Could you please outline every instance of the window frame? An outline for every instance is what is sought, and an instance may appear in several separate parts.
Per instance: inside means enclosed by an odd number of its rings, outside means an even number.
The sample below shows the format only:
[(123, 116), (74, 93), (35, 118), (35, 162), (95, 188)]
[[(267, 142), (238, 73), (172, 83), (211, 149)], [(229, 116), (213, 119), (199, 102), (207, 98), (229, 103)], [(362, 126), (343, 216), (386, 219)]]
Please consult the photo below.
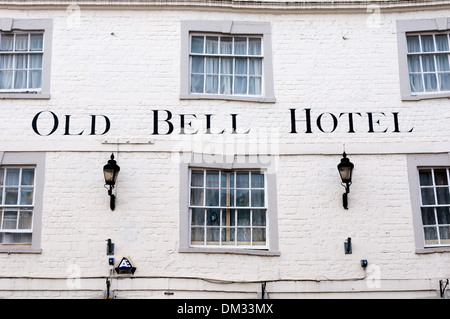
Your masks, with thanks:
[(0, 21), (0, 31), (3, 33), (11, 32), (12, 34), (21, 33), (34, 33), (39, 32), (43, 33), (42, 71), (41, 88), (39, 89), (23, 89), (17, 90), (13, 89), (8, 91), (0, 91), (0, 99), (50, 99), (50, 86), (51, 64), (52, 48), (53, 26), (53, 19), (20, 19), (2, 18)]
[[(214, 155), (196, 154), (183, 154), (183, 160), (180, 164), (180, 210), (179, 247), (178, 251), (181, 253), (220, 253), (268, 256), (279, 256), (278, 222), (277, 203), (277, 186), (275, 170), (276, 158), (268, 157), (253, 156), (245, 157), (246, 160), (241, 161), (235, 158), (229, 162)], [(265, 171), (265, 192), (266, 226), (266, 243), (265, 247), (241, 245), (231, 246), (227, 245), (219, 246), (212, 246), (208, 245), (200, 246), (191, 245), (190, 238), (191, 229), (190, 214), (190, 173), (191, 169), (217, 170), (230, 171)]]
[(438, 169), (443, 168), (450, 169), (450, 153), (438, 153), (434, 154), (407, 154), (407, 166), (409, 182), (412, 216), (414, 231), (414, 237), (416, 249), (416, 253), (420, 254), (423, 253), (450, 252), (450, 245), (425, 245), (424, 228), (421, 209), (422, 206), (421, 189), (419, 178), (419, 169), (430, 169), (428, 168)]
[[(181, 34), (180, 95), (180, 99), (210, 99), (225, 100), (246, 101), (275, 103), (273, 81), (272, 52), (271, 37), (271, 27), (269, 22), (247, 22), (225, 21), (181, 21)], [(240, 95), (226, 94), (190, 93), (190, 68), (191, 54), (190, 50), (192, 34), (209, 36), (210, 35), (227, 37), (261, 37), (262, 41), (262, 83), (261, 91), (262, 95)], [(229, 56), (235, 57), (233, 54)]]
[(413, 101), (438, 98), (450, 98), (450, 91), (426, 92), (418, 92), (420, 93), (411, 92), (409, 80), (408, 55), (407, 46), (407, 35), (418, 34), (431, 33), (433, 34), (446, 33), (450, 32), (450, 18), (439, 18), (437, 19), (400, 20), (397, 21), (397, 37), (398, 53), (399, 69), (400, 83), (401, 99), (405, 101)]
[(41, 253), (42, 214), (43, 206), (44, 181), (45, 169), (45, 153), (37, 152), (0, 152), (0, 167), (5, 168), (11, 168), (18, 167), (23, 168), (34, 167), (34, 188), (32, 230), (32, 242), (29, 244), (18, 243), (6, 244), (0, 244), (0, 253)]

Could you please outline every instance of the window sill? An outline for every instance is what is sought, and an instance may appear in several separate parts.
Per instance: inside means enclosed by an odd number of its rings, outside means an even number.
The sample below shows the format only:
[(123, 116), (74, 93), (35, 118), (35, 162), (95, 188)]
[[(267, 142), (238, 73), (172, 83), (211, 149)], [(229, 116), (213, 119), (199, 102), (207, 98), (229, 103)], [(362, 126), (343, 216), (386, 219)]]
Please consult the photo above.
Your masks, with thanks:
[(210, 254), (208, 253), (227, 254), (231, 254), (252, 255), (261, 256), (276, 257), (280, 256), (280, 252), (278, 251), (261, 250), (255, 249), (244, 249), (222, 248), (179, 248), (178, 251), (180, 253), (203, 253)]
[(15, 245), (10, 245), (12, 246), (0, 246), (0, 255), (1, 253), (12, 254), (22, 254), (20, 253), (28, 254), (40, 254), (42, 253), (42, 249), (36, 248), (31, 248), (30, 246), (24, 247), (26, 246), (19, 247)]
[(450, 246), (447, 246), (443, 247), (434, 247), (420, 248), (416, 249), (416, 254), (424, 254), (435, 253), (439, 253), (450, 252)]
[(182, 100), (220, 100), (241, 101), (250, 102), (271, 103), (275, 103), (276, 101), (275, 97), (261, 97), (243, 96), (221, 95), (204, 94), (194, 95), (189, 95), (181, 94), (179, 98)]
[(405, 101), (415, 101), (432, 99), (445, 98), (449, 98), (450, 100), (450, 93), (441, 93), (437, 94), (426, 94), (410, 95), (402, 96), (402, 100)]
[(0, 99), (50, 99), (50, 94), (36, 93), (0, 93)]

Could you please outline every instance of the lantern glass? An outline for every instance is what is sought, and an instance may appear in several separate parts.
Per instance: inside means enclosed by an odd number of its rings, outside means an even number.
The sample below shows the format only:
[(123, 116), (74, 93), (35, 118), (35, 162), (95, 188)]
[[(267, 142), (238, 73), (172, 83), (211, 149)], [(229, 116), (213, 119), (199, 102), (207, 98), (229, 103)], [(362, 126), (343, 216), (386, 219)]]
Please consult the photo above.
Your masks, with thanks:
[(351, 183), (352, 179), (352, 173), (354, 166), (346, 156), (346, 154), (344, 153), (340, 163), (338, 166), (339, 173), (341, 177), (343, 183)]
[(111, 159), (108, 162), (103, 168), (104, 176), (106, 185), (115, 185), (120, 169), (121, 168), (117, 165), (113, 155), (111, 155)]

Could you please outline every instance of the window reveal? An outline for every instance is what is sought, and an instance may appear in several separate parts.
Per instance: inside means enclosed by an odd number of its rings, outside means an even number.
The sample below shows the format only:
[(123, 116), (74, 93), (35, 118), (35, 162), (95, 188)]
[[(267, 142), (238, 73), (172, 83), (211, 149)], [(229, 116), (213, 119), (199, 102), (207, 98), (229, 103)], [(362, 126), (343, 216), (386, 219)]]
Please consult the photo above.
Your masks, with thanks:
[(0, 168), (0, 244), (31, 244), (32, 240), (33, 218), (35, 182), (35, 168), (24, 168), (12, 167), (10, 168)]
[(190, 173), (190, 246), (233, 246), (259, 248), (266, 248), (267, 242), (266, 234), (267, 230), (265, 184), (265, 173), (258, 171), (229, 171), (192, 169)]
[(420, 196), (421, 198), (421, 215), (422, 219), (424, 240), (425, 246), (446, 246), (450, 245), (450, 207), (449, 176), (450, 168), (428, 168), (426, 169), (419, 169)]

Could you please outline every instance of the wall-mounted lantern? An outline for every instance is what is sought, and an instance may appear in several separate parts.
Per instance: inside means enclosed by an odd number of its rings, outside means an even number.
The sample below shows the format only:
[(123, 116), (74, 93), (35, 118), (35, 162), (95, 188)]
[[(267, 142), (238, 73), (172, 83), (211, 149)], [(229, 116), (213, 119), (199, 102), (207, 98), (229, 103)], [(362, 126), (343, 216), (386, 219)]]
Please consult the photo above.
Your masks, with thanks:
[(112, 154), (111, 153), (111, 157), (107, 164), (103, 167), (104, 176), (105, 180), (105, 186), (108, 185), (109, 187), (108, 194), (110, 197), (110, 206), (111, 210), (115, 210), (115, 196), (112, 192), (112, 191), (115, 186), (120, 169), (120, 167), (119, 167), (114, 159), (114, 155)]
[(348, 197), (347, 195), (350, 191), (350, 186), (352, 182), (352, 173), (354, 166), (347, 157), (347, 155), (344, 151), (343, 156), (343, 157), (337, 167), (342, 181), (342, 185), (345, 187), (345, 192), (343, 195), (343, 207), (348, 210)]

